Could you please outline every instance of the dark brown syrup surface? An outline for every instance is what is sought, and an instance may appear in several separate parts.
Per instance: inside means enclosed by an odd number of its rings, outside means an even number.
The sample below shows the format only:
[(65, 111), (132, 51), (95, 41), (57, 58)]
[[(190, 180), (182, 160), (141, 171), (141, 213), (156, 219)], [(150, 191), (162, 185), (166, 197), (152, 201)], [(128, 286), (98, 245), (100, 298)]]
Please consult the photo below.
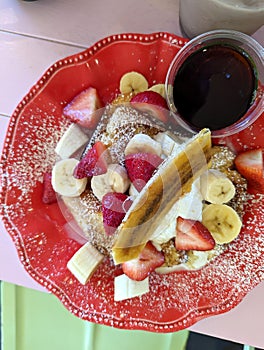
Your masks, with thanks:
[(240, 119), (246, 112), (254, 100), (257, 79), (255, 70), (250, 59), (246, 53), (233, 47), (219, 44), (205, 47), (190, 55), (184, 62), (177, 73), (174, 81), (173, 92), (174, 102), (180, 116), (189, 124), (198, 129), (206, 127), (212, 130), (218, 130), (231, 125)]

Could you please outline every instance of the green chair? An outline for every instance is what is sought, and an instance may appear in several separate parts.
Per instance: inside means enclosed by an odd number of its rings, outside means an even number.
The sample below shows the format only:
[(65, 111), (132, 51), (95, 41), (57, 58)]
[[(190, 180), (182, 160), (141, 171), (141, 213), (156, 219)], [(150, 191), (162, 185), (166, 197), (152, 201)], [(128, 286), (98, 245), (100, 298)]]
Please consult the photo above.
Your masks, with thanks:
[(179, 332), (166, 334), (160, 334), (141, 331), (130, 331), (117, 329), (84, 321), (78, 318), (67, 311), (57, 298), (53, 295), (3, 282), (1, 284), (1, 295), (2, 315), (1, 326), (3, 350), (110, 350), (151, 350), (155, 349), (170, 350), (184, 350), (188, 336), (188, 331), (184, 330)]

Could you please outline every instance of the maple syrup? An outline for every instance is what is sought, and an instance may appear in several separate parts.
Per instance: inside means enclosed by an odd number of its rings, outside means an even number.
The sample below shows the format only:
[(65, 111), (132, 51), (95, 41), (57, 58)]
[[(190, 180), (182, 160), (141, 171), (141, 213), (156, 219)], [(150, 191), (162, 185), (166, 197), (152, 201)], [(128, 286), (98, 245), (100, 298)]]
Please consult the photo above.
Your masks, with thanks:
[(178, 113), (188, 124), (197, 129), (206, 127), (212, 130), (220, 130), (233, 124), (243, 117), (254, 101), (257, 87), (257, 74), (251, 59), (245, 51), (229, 45), (223, 44), (213, 44), (202, 48), (191, 54), (187, 58), (179, 69), (175, 77), (173, 87), (173, 100)]

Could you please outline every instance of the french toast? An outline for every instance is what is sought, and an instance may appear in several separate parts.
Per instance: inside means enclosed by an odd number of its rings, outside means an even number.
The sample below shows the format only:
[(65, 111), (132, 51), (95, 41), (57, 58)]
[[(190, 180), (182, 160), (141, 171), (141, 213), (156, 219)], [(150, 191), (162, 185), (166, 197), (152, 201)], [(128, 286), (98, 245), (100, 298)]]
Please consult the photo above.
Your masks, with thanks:
[[(182, 133), (170, 126), (164, 115), (151, 107), (143, 108), (141, 104), (128, 103), (135, 94), (131, 92), (119, 97), (105, 108), (99, 122), (89, 138), (75, 125), (73, 132), (79, 137), (78, 147), (83, 144), (82, 153), (73, 153), (70, 158), (60, 160), (54, 167), (52, 176), (55, 180), (56, 170), (65, 178), (53, 182), (55, 191), (67, 186), (76, 190), (71, 195), (58, 191), (66, 209), (74, 219), (68, 223), (89, 245), (83, 249), (84, 254), (94, 256), (92, 269), (80, 262), (82, 272), (78, 271), (81, 280), (86, 282), (95, 269), (97, 259), (100, 264), (104, 255), (110, 257), (116, 265), (121, 264), (124, 274), (134, 281), (142, 281), (154, 270), (159, 273), (168, 273), (181, 269), (198, 269), (204, 266), (213, 258), (223, 252), (228, 243), (238, 236), (242, 223), (243, 204), (246, 200), (246, 182), (233, 166), (235, 155), (225, 147), (213, 147), (211, 143), (211, 134), (209, 129), (204, 129), (195, 135)], [(77, 253), (70, 261), (69, 268), (75, 274), (80, 257)], [(65, 152), (59, 144), (60, 158)], [(66, 131), (67, 145), (72, 141)], [(78, 154), (78, 160), (71, 158)], [(140, 183), (135, 175), (140, 177)]]
[[(129, 142), (135, 135), (144, 134), (154, 138), (163, 133), (170, 135), (177, 146), (177, 151), (168, 157), (164, 161), (141, 192), (137, 194), (133, 203), (113, 235), (107, 235), (104, 226), (101, 201), (95, 196), (89, 181), (85, 190), (80, 196), (75, 197), (61, 196), (64, 203), (77, 223), (84, 238), (105, 255), (113, 257), (115, 263), (119, 264), (137, 258), (149, 240), (154, 239), (164, 228), (164, 220), (176, 220), (172, 213), (176, 202), (185, 194), (191, 191), (193, 182), (210, 167), (225, 172), (232, 180), (241, 185), (241, 190), (232, 201), (234, 208), (239, 202), (241, 209), (243, 205), (243, 197), (246, 185), (236, 171), (232, 170), (232, 165), (234, 154), (222, 147), (212, 147), (210, 131), (206, 128), (198, 134), (187, 140), (179, 135), (173, 134), (171, 130), (166, 130), (166, 126), (159, 120), (147, 113), (143, 113), (129, 104), (116, 104), (108, 107), (83, 152), (82, 157), (89, 151), (95, 142), (100, 141), (107, 147), (112, 163), (125, 164), (125, 150)], [(167, 265), (180, 264), (188, 262), (188, 254), (180, 253), (174, 248), (169, 241), (159, 245), (165, 253), (165, 261)], [(218, 246), (215, 253), (218, 254), (219, 248)], [(222, 155), (224, 160), (220, 161)]]
[[(165, 127), (161, 122), (156, 120), (148, 114), (140, 112), (128, 105), (119, 106), (106, 108), (105, 112), (83, 153), (83, 157), (96, 141), (102, 141), (108, 148), (112, 163), (124, 164), (125, 150), (126, 146), (131, 138), (135, 135), (141, 133), (148, 135), (152, 137), (157, 134), (165, 131)], [(110, 254), (116, 235), (110, 236), (105, 234), (102, 212), (102, 204), (94, 194), (89, 184), (85, 190), (79, 197), (73, 197), (63, 196), (62, 199), (70, 211), (75, 220), (80, 227), (82, 232), (87, 240), (93, 244), (99, 251), (105, 254)]]
[[(63, 200), (69, 209), (88, 240), (100, 251), (113, 253), (114, 261), (118, 263), (135, 258), (140, 252), (139, 246), (143, 247), (155, 229), (156, 225), (182, 194), (190, 191), (192, 182), (197, 176), (207, 169), (210, 158), (211, 140), (210, 131), (206, 129), (196, 136), (176, 152), (175, 157), (167, 159), (152, 180), (139, 195), (114, 235), (110, 236), (106, 235), (104, 229), (101, 204), (94, 194), (91, 187), (87, 186), (85, 191), (78, 197), (71, 197), (63, 196)], [(124, 164), (125, 150), (128, 143), (136, 134), (145, 134), (152, 137), (167, 130), (161, 121), (155, 119), (147, 113), (143, 113), (128, 105), (121, 105), (116, 107), (111, 106), (106, 111), (83, 153), (83, 157), (96, 141), (102, 141), (109, 151), (112, 163)], [(132, 231), (137, 231), (137, 239), (128, 242), (125, 237), (135, 237)], [(141, 230), (149, 232), (142, 239)], [(179, 136), (178, 140), (183, 141)], [(127, 229), (132, 232), (127, 233)]]

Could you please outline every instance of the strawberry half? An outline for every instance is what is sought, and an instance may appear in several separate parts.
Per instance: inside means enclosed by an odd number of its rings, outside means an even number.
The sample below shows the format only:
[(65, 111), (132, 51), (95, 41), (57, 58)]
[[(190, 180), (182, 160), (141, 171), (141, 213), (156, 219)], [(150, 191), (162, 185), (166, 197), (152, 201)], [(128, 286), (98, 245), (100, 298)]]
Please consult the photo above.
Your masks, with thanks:
[(130, 179), (136, 189), (140, 192), (147, 182), (152, 176), (157, 167), (163, 162), (162, 158), (155, 154), (147, 153), (133, 153), (135, 154), (130, 154), (125, 157), (125, 165)]
[(94, 129), (98, 123), (98, 122), (101, 117), (101, 111), (97, 111), (103, 106), (100, 99), (96, 89), (91, 86), (76, 96), (63, 110), (63, 115), (65, 116), (73, 122), (90, 129)]
[(145, 91), (139, 93), (132, 97), (132, 98), (130, 102), (134, 104), (134, 106), (142, 111), (144, 111), (148, 112), (153, 116), (165, 123), (168, 121), (168, 106), (166, 101), (159, 93), (152, 91)]
[(255, 192), (264, 193), (264, 173), (263, 154), (263, 150), (259, 148), (260, 149), (255, 149), (246, 151), (239, 154), (235, 159), (235, 165), (240, 174), (245, 177), (248, 182), (249, 189)]
[(77, 165), (74, 170), (74, 177), (78, 179), (99, 175), (106, 173), (109, 162), (109, 158), (110, 156), (107, 148), (101, 141), (97, 141), (93, 146), (87, 153), (80, 161)]
[(46, 172), (45, 174), (44, 172), (43, 183), (43, 191), (42, 200), (44, 204), (51, 204), (57, 202), (57, 198), (56, 193), (53, 188), (51, 181), (52, 176), (50, 172)]
[(177, 217), (175, 245), (176, 249), (181, 250), (192, 250), (205, 251), (213, 249), (215, 246), (215, 241), (208, 229), (200, 222), (195, 220), (187, 219), (181, 217)]
[(129, 278), (133, 280), (140, 281), (144, 280), (149, 274), (164, 263), (164, 257), (163, 253), (157, 250), (151, 242), (148, 242), (140, 254), (138, 258), (122, 263), (122, 267), (123, 271)]
[(115, 232), (116, 228), (120, 225), (125, 215), (132, 203), (128, 196), (122, 193), (114, 192), (109, 192), (103, 196), (102, 201), (102, 206), (103, 222), (106, 234), (111, 236)]

